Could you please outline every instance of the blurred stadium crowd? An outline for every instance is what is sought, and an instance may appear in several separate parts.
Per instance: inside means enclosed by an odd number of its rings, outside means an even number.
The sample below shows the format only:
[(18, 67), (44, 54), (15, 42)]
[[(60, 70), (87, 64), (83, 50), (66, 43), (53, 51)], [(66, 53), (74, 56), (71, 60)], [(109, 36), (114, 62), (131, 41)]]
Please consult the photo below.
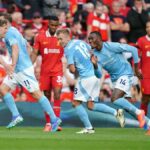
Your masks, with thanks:
[[(98, 30), (101, 34), (104, 41), (110, 41), (123, 43), (127, 43), (139, 47), (136, 43), (138, 39), (142, 36), (146, 35), (145, 27), (146, 23), (150, 18), (150, 0), (0, 0), (0, 12), (6, 12), (11, 14), (13, 20), (12, 25), (18, 29), (23, 35), (28, 42), (33, 46), (35, 35), (48, 28), (48, 22), (47, 17), (54, 15), (58, 16), (60, 24), (60, 28), (64, 28), (67, 27), (71, 30), (73, 38), (85, 40), (86, 42), (89, 33), (93, 30)], [(62, 58), (63, 64), (63, 71), (64, 75), (63, 80), (63, 87), (61, 95), (61, 101), (67, 100), (71, 101), (73, 98), (73, 88), (76, 81), (77, 76), (72, 75), (67, 68), (67, 63), (65, 58)], [(106, 71), (103, 71), (103, 76), (101, 80), (101, 88), (99, 96), (99, 101), (110, 101), (111, 94), (113, 89), (111, 81), (109, 75)], [(23, 88), (18, 86), (12, 93), (16, 101), (27, 101), (34, 102), (34, 100), (27, 91)], [(133, 101), (137, 100), (141, 100), (140, 82), (137, 80), (134, 85), (132, 89)], [(7, 62), (11, 62), (8, 53), (2, 40), (0, 42), (0, 55), (2, 55)], [(41, 57), (39, 56), (35, 64), (34, 64), (36, 76), (39, 80), (40, 74)], [(0, 83), (6, 75), (6, 73), (2, 66), (0, 66)], [(125, 53), (124, 55), (132, 65), (132, 55), (129, 53)]]

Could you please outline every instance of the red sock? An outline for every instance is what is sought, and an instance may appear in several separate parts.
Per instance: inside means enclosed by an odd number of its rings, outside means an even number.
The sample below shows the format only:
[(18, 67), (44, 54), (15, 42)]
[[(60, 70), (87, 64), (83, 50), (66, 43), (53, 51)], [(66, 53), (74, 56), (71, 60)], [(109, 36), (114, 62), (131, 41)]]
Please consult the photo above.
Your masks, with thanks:
[(147, 115), (148, 109), (148, 105), (147, 104), (141, 103), (140, 109), (141, 109), (145, 111), (145, 115)]
[(61, 107), (60, 108), (61, 101), (59, 100), (54, 100), (54, 103), (53, 108), (54, 112), (57, 117), (60, 117), (60, 113)]
[(45, 111), (45, 115), (46, 123), (50, 123), (50, 117)]

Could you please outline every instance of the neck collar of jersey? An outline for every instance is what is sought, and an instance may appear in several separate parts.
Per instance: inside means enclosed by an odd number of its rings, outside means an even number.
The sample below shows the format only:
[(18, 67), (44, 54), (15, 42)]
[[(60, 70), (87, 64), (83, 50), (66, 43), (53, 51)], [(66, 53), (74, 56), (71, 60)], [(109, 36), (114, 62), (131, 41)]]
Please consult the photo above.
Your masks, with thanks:
[(46, 37), (52, 37), (56, 37), (56, 33), (55, 32), (54, 36), (51, 35), (49, 31), (50, 30), (46, 30)]

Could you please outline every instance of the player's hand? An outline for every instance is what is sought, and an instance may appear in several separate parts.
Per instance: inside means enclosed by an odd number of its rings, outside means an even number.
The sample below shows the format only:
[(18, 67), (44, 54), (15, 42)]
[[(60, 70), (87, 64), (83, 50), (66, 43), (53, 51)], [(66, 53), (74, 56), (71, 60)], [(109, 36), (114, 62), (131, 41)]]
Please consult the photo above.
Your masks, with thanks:
[(141, 72), (137, 69), (135, 69), (135, 74), (139, 79), (143, 79), (143, 76)]
[(98, 61), (97, 57), (93, 54), (91, 56), (91, 62), (93, 63), (94, 69), (97, 69), (98, 67), (97, 63)]

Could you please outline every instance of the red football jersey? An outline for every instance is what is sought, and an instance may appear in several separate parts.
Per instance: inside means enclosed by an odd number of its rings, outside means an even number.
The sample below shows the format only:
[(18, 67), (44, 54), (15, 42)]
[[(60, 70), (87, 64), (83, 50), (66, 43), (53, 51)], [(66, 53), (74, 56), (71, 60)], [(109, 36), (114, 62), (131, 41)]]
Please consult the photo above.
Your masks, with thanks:
[(42, 57), (41, 71), (41, 75), (44, 76), (56, 76), (58, 74), (63, 74), (62, 67), (62, 62), (61, 58), (62, 58), (64, 52), (63, 48), (59, 45), (58, 41), (55, 35), (53, 36), (51, 36), (48, 30), (43, 32), (42, 32), (35, 37), (34, 48), (38, 50), (39, 50), (40, 53)]
[(150, 68), (149, 70), (150, 64), (150, 38), (148, 36), (144, 36), (140, 38), (139, 38), (137, 42), (137, 43), (139, 47), (140, 53), (142, 54), (141, 59), (141, 67), (142, 73), (145, 79), (146, 78), (150, 78)]

